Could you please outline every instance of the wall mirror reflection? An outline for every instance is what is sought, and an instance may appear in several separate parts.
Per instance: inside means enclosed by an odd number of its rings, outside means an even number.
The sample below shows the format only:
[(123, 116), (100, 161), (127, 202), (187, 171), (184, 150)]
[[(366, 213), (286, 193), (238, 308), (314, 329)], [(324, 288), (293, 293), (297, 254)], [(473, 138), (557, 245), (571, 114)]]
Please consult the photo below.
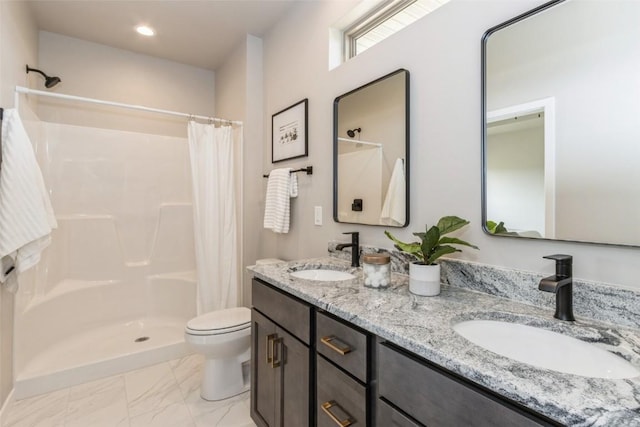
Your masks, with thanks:
[(339, 222), (396, 227), (407, 226), (409, 220), (409, 72), (403, 68), (336, 98), (334, 102), (334, 220)]
[(483, 38), (483, 218), (487, 232), (492, 234), (636, 246), (640, 245), (640, 129), (637, 125), (640, 109), (640, 2), (620, 0), (598, 1), (565, 0), (548, 3), (527, 14), (490, 29)]

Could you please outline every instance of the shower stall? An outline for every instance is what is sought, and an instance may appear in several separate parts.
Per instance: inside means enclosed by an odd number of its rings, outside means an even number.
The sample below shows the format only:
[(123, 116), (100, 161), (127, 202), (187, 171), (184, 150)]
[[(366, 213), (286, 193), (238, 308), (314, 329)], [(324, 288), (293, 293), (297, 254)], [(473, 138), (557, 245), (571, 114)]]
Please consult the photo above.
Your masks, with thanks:
[(196, 278), (189, 150), (186, 138), (173, 137), (28, 120), (25, 125), (36, 151), (58, 223), (40, 263), (25, 275), (16, 298), (15, 343), (15, 395), (18, 399), (183, 356), (190, 352), (184, 343), (183, 332), (186, 322), (196, 315)]

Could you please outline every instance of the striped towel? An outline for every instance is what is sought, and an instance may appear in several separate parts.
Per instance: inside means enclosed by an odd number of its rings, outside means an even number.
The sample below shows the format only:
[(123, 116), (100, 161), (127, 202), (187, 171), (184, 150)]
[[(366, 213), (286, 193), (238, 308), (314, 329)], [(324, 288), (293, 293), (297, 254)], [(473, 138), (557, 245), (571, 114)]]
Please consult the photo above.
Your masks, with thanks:
[(57, 224), (32, 145), (16, 109), (5, 109), (2, 124), (2, 164), (0, 170), (0, 268), (0, 283), (4, 283), (10, 291), (15, 292), (17, 288), (17, 274), (28, 269), (38, 263), (41, 252), (49, 245), (51, 231)]
[(270, 229), (276, 233), (288, 233), (289, 229), (290, 215), (290, 198), (297, 197), (298, 193), (297, 176), (291, 173), (291, 168), (274, 169), (269, 175), (266, 195), (264, 221), (264, 229)]

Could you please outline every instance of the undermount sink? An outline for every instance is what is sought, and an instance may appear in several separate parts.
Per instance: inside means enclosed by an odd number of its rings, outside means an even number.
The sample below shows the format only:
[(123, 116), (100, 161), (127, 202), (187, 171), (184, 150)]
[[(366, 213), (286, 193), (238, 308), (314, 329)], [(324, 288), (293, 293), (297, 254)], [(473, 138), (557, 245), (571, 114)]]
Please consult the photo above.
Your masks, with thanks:
[(458, 323), (453, 326), (454, 331), (473, 343), (485, 349), (506, 357), (541, 368), (571, 374), (594, 378), (623, 379), (636, 377), (640, 375), (640, 371), (621, 357), (586, 342), (554, 332), (526, 325), (488, 320), (472, 320)]
[(309, 269), (305, 270), (300, 270), (289, 273), (293, 277), (301, 279), (321, 281), (340, 281), (352, 279), (356, 277), (352, 274), (347, 272), (337, 270), (323, 269)]

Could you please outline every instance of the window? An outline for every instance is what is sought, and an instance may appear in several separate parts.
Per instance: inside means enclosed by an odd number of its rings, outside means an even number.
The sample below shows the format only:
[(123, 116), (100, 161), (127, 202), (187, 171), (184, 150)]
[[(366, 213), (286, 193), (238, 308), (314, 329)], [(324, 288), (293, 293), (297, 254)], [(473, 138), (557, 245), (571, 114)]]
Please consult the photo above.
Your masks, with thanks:
[(345, 60), (356, 56), (372, 46), (404, 28), (449, 1), (450, 0), (391, 0), (383, 2), (379, 7), (364, 16), (344, 30), (344, 44)]

